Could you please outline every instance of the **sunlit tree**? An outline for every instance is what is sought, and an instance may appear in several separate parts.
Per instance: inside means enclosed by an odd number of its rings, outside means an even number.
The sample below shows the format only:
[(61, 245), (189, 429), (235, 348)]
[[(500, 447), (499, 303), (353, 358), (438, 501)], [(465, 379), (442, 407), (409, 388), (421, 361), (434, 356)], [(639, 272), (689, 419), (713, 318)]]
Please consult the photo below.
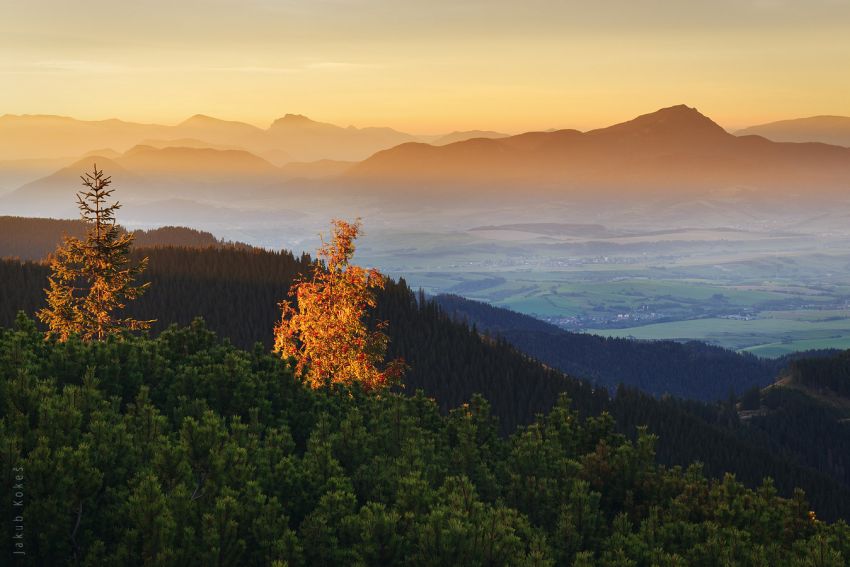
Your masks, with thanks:
[(382, 388), (400, 381), (404, 368), (403, 360), (393, 360), (382, 368), (389, 339), (383, 332), (386, 322), (380, 322), (371, 330), (365, 323), (366, 311), (376, 306), (375, 290), (383, 288), (385, 281), (379, 271), (354, 265), (350, 263), (355, 250), (354, 241), (360, 232), (360, 224), (334, 219), (331, 242), (323, 241), (318, 253), (319, 261), (314, 265), (312, 277), (295, 283), (290, 290), (290, 296), (294, 301), (281, 301), (282, 318), (275, 328), (275, 352), (296, 361), (296, 372), (305, 377), (310, 386), (317, 387), (331, 383), (351, 385), (356, 383), (368, 390)]
[(111, 179), (95, 166), (92, 172), (80, 177), (86, 189), (77, 193), (77, 199), (82, 218), (88, 226), (84, 239), (66, 236), (51, 258), (51, 274), (46, 292), (48, 306), (38, 312), (38, 318), (48, 325), (48, 335), (63, 341), (76, 334), (85, 340), (100, 340), (124, 330), (148, 329), (153, 322), (117, 317), (115, 312), (125, 307), (127, 301), (135, 299), (145, 292), (150, 284), (134, 285), (135, 279), (147, 267), (147, 257), (134, 267), (128, 258), (134, 235), (125, 232), (116, 224), (115, 213), (121, 206), (118, 202), (106, 204), (115, 189), (110, 189)]

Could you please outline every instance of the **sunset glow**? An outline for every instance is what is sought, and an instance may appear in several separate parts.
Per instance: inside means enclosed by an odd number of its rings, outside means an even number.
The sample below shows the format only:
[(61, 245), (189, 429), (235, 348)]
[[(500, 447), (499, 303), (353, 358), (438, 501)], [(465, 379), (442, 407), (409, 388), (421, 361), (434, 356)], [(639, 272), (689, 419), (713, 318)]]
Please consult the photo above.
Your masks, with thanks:
[(116, 118), (171, 124), (198, 113), (265, 126), (288, 112), (342, 125), (387, 126), (420, 134), (475, 128), (514, 132), (553, 128), (593, 128), (624, 120), (649, 109), (684, 103), (698, 107), (729, 130), (783, 118), (821, 114), (849, 114), (850, 62), (850, 4), (833, 0), (760, 0), (701, 2), (662, 0), (588, 2), (535, 0), (520, 3), (494, 0), (416, 2), (367, 0), (166, 2), (162, 0), (135, 3), (88, 0), (73, 3), (52, 1), (5, 3), (0, 27), (0, 114), (64, 114), (82, 119)]

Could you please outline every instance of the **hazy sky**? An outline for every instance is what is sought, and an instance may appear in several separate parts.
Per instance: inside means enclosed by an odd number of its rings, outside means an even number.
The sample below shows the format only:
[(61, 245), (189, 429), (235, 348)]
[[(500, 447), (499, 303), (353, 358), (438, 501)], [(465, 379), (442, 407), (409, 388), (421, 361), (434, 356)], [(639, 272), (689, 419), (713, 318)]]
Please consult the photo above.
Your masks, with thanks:
[(587, 128), (604, 125), (679, 102), (697, 107), (729, 129), (782, 118), (822, 114), (850, 114), (850, 0), (438, 0), (418, 1), (404, 0), (0, 0), (0, 113), (50, 113), (89, 119), (116, 117), (132, 120), (175, 123), (197, 112), (264, 125), (287, 112), (345, 125), (385, 125), (419, 133), (475, 128), (514, 131), (560, 127)]

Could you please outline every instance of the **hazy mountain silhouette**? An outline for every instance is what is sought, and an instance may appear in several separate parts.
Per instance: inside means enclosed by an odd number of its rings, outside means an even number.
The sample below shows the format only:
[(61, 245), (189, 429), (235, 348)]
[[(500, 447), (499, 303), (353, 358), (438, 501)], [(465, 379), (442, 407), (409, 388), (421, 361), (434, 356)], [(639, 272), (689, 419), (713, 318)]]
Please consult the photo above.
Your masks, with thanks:
[(123, 151), (146, 138), (173, 137), (167, 135), (169, 127), (128, 122), (115, 119), (96, 121), (84, 121), (62, 116), (44, 115), (8, 115), (0, 116), (0, 159), (11, 160), (34, 158), (72, 158), (81, 156), (95, 148), (110, 148), (117, 151)]
[(410, 143), (379, 152), (351, 169), (345, 176), (349, 182), (436, 187), (478, 186), (493, 189), (535, 188), (558, 193), (583, 193), (586, 189), (603, 190), (619, 195), (638, 188), (641, 194), (682, 194), (733, 187), (766, 190), (801, 190), (840, 191), (846, 189), (850, 178), (850, 149), (822, 144), (799, 144), (779, 143), (755, 136), (736, 137), (693, 108), (680, 105), (643, 115), (624, 123), (583, 133), (575, 130), (527, 133), (500, 139), (474, 139), (438, 147), (420, 143)]
[(207, 148), (195, 148), (177, 147), (155, 148), (148, 146), (136, 146), (123, 154), (117, 161), (123, 167), (149, 178), (155, 176), (214, 182), (244, 180), (263, 177), (276, 178), (280, 173), (279, 169), (267, 161), (253, 154), (243, 150), (222, 150)]
[(457, 142), (464, 141), (476, 138), (486, 138), (490, 139), (505, 138), (511, 135), (494, 131), (475, 130), (469, 131), (455, 131), (443, 136), (438, 137), (430, 142), (432, 145), (439, 146)]
[(285, 151), (298, 161), (314, 161), (322, 159), (332, 159), (346, 161), (355, 161), (364, 159), (376, 152), (406, 142), (416, 140), (415, 136), (387, 128), (356, 128), (352, 126), (344, 128), (332, 124), (317, 122), (302, 115), (288, 114), (273, 122), (267, 132), (267, 143)]
[(817, 142), (850, 147), (850, 117), (838, 116), (815, 116), (811, 117), (778, 121), (750, 127), (738, 131), (735, 135), (759, 135), (775, 141), (786, 142)]
[(104, 156), (87, 156), (45, 177), (21, 186), (0, 201), (5, 211), (17, 214), (36, 214), (62, 216), (76, 216), (74, 195), (80, 188), (80, 176), (95, 164), (113, 178), (113, 185), (121, 190), (117, 195), (121, 201), (147, 202), (178, 197), (190, 200), (238, 201), (246, 193), (257, 195), (267, 188), (287, 178), (282, 170), (263, 159), (243, 150), (222, 150), (202, 148), (135, 146), (114, 159)]
[(135, 123), (118, 120), (86, 121), (61, 116), (43, 115), (5, 115), (0, 118), (0, 160), (15, 160), (35, 158), (76, 158), (95, 148), (110, 148), (121, 153), (139, 144), (155, 146), (209, 147), (217, 149), (242, 149), (264, 157), (279, 166), (290, 161), (314, 161), (324, 159), (355, 161), (364, 159), (376, 152), (405, 142), (417, 140), (415, 136), (387, 128), (346, 128), (314, 121), (300, 115), (288, 114), (274, 121), (267, 130), (238, 121), (228, 121), (198, 114), (174, 126)]

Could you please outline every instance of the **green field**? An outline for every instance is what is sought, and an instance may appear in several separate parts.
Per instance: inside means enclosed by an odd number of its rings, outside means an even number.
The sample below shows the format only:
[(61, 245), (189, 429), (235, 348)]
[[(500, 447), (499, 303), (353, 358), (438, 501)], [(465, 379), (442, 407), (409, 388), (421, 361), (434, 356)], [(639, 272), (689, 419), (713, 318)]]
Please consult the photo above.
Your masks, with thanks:
[(774, 357), (802, 350), (829, 348), (850, 348), (850, 317), (826, 321), (813, 321), (789, 318), (782, 319), (774, 317), (747, 321), (711, 318), (663, 323), (620, 329), (588, 329), (587, 332), (606, 336), (653, 340), (665, 339), (680, 340), (695, 339), (715, 344), (731, 349), (745, 351), (761, 356)]
[(547, 320), (566, 329), (636, 339), (699, 340), (764, 356), (777, 356), (800, 350), (827, 348), (850, 348), (850, 255), (845, 244), (826, 252), (820, 240), (790, 239), (690, 242), (685, 247), (669, 248), (649, 238), (640, 248), (583, 248), (571, 245), (550, 246), (536, 242), (481, 241), (467, 234), (426, 238), (418, 234), (396, 240), (398, 248), (380, 258), (383, 265), (395, 266), (395, 275), (403, 275), (410, 284), (431, 293), (452, 293)]

